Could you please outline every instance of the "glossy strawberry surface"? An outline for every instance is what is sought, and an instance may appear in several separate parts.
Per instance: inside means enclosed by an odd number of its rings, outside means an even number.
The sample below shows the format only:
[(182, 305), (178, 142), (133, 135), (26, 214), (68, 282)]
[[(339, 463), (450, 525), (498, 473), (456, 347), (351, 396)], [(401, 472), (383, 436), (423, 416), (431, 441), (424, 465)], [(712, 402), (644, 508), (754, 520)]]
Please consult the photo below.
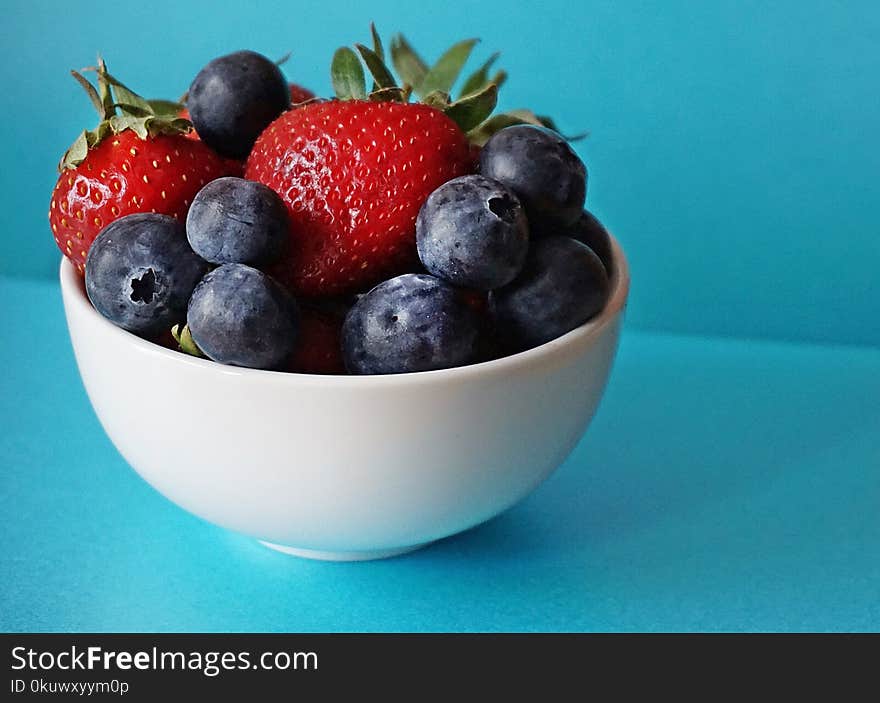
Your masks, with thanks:
[(246, 164), (245, 177), (271, 186), (285, 201), (290, 215), (290, 244), (286, 257), (270, 271), (298, 295), (317, 297), (361, 291), (413, 266), (416, 261), (415, 222), (420, 208), (431, 192), (441, 184), (472, 169), (472, 159), (466, 137), (459, 127), (440, 111), (427, 105), (352, 100), (312, 103), (283, 114), (264, 131), (255, 144)]
[(89, 247), (101, 230), (113, 221), (125, 215), (142, 212), (166, 214), (183, 220), (194, 196), (206, 182), (230, 173), (230, 165), (201, 142), (187, 139), (181, 135), (168, 136), (162, 135), (141, 139), (132, 131), (126, 131), (111, 135), (89, 151), (84, 161), (73, 169), (66, 169), (61, 173), (51, 196), (49, 219), (55, 241), (62, 253), (74, 263), (78, 271), (82, 273)]
[(341, 331), (343, 316), (305, 306), (301, 311), (297, 349), (288, 361), (287, 370), (300, 373), (331, 374), (340, 374), (345, 372), (341, 349)]

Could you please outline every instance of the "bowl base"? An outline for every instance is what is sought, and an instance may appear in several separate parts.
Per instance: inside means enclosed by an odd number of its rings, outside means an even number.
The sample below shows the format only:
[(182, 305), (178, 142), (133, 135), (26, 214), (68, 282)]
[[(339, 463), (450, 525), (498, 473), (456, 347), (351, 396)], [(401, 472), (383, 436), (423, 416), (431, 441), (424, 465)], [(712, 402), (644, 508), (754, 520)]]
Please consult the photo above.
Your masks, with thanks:
[(379, 550), (349, 551), (330, 551), (306, 549), (277, 544), (260, 540), (260, 543), (269, 548), (286, 554), (309, 559), (327, 561), (362, 561), (388, 558), (404, 554), (421, 548), (430, 543), (424, 543), (398, 548)]

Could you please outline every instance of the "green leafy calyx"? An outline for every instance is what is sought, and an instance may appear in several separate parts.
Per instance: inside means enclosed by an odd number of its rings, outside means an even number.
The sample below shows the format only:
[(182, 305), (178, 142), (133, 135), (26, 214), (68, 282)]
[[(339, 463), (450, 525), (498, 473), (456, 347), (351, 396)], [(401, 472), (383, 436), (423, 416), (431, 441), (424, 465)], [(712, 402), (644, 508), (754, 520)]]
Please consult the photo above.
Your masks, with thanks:
[[(508, 76), (502, 69), (489, 76), (500, 54), (494, 53), (476, 70), (464, 79), (457, 98), (453, 99), (452, 91), (479, 40), (469, 39), (454, 44), (432, 66), (425, 62), (401, 33), (390, 41), (390, 61), (401, 80), (399, 84), (385, 61), (385, 48), (375, 27), (371, 24), (371, 48), (363, 44), (355, 44), (354, 48), (342, 47), (335, 52), (331, 66), (331, 79), (337, 99), (408, 102), (413, 93), (423, 102), (442, 111), (460, 126), (474, 144), (482, 145), (498, 130), (511, 125), (531, 124), (559, 131), (551, 119), (525, 109), (492, 115), (497, 103), (499, 89)], [(372, 87), (367, 90), (367, 73), (372, 80)]]
[(142, 139), (161, 134), (184, 134), (192, 130), (192, 122), (178, 116), (182, 106), (171, 101), (161, 100), (146, 100), (130, 89), (108, 72), (104, 61), (99, 56), (97, 66), (81, 70), (96, 73), (97, 88), (78, 71), (71, 71), (72, 76), (84, 89), (100, 117), (99, 123), (94, 129), (83, 131), (64, 155), (59, 165), (59, 170), (74, 168), (84, 161), (90, 149), (95, 147), (110, 134), (117, 134), (126, 130), (132, 130)]
[(181, 326), (179, 325), (173, 325), (171, 332), (173, 337), (177, 343), (180, 351), (201, 358), (206, 358), (205, 354), (199, 349), (191, 335), (188, 325)]

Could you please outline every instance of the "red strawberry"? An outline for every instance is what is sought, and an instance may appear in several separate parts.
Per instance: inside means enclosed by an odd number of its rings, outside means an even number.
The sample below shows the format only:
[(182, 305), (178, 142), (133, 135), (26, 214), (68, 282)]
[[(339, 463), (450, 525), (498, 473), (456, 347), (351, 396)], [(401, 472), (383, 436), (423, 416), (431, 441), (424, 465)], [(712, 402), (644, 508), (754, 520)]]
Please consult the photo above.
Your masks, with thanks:
[(156, 344), (157, 344), (168, 349), (178, 351), (179, 349), (179, 343), (175, 338), (170, 328), (165, 330), (151, 340)]
[(341, 349), (341, 329), (343, 320), (343, 316), (304, 306), (301, 310), (299, 336), (297, 348), (288, 363), (286, 370), (301, 373), (324, 374), (340, 374), (345, 372)]
[(460, 298), (481, 317), (486, 315), (488, 311), (488, 296), (486, 292), (474, 289), (459, 289)]
[[(184, 135), (188, 139), (196, 141), (201, 141), (197, 132), (194, 127), (193, 129)], [(183, 107), (178, 114), (178, 117), (185, 120), (190, 121), (190, 115), (188, 109), (185, 107)]]
[[(176, 118), (153, 114), (149, 104), (113, 79), (100, 64), (97, 70), (101, 96), (90, 86), (90, 96), (102, 112), (102, 122), (96, 130), (84, 133), (64, 156), (61, 173), (52, 194), (49, 212), (49, 220), (57, 246), (82, 274), (89, 247), (101, 230), (111, 222), (125, 215), (140, 212), (157, 212), (183, 219), (194, 196), (204, 183), (231, 172), (226, 162), (203, 144), (183, 137), (190, 124)], [(135, 106), (140, 114), (116, 114), (110, 85), (116, 86), (116, 99)], [(76, 74), (81, 84), (88, 85), (84, 78)]]
[(306, 296), (328, 296), (361, 290), (406, 269), (416, 259), (414, 224), (420, 207), (432, 191), (446, 181), (470, 171), (472, 163), (467, 139), (459, 127), (439, 110), (428, 105), (354, 100), (311, 103), (281, 115), (258, 138), (246, 164), (245, 177), (271, 186), (287, 204), (291, 222), (288, 254), (271, 272), (296, 293)]
[(314, 99), (316, 97), (314, 93), (308, 89), (290, 82), (289, 86), (292, 106)]

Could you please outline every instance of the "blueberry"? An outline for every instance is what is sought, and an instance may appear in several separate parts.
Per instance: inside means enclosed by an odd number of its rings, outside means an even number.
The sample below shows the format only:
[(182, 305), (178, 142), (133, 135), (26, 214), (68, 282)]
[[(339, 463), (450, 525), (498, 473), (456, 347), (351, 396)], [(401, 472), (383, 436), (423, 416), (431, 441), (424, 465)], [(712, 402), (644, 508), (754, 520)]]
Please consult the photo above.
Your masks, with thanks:
[(116, 325), (142, 336), (151, 336), (168, 329), (185, 318), (187, 303), (194, 288), (210, 266), (194, 253), (187, 242), (183, 225), (173, 218), (165, 215), (144, 213), (121, 217), (103, 229), (89, 249), (85, 269), (85, 284), (87, 295), (96, 309)]
[(421, 209), (416, 224), (416, 237), (419, 256), (427, 271), (455, 285), (483, 290), (488, 290), (502, 286), (513, 280), (522, 268), (528, 247), (528, 221), (519, 199), (503, 184), (479, 175), (468, 175), (451, 180), (432, 192)]
[(292, 297), (281, 285), (263, 272), (243, 264), (230, 263), (221, 266), (208, 273), (195, 288), (187, 312), (187, 324), (195, 342), (205, 355), (216, 362), (249, 368), (272, 369), (280, 367), (294, 350), (298, 334), (298, 309)]
[(223, 177), (210, 182), (202, 188), (194, 198), (187, 215), (186, 231), (190, 246), (203, 258), (212, 263), (241, 263), (257, 266), (270, 263), (279, 256), (287, 240), (287, 210), (281, 199), (271, 188), (256, 182), (234, 177)]
[(524, 269), (520, 276), (507, 286), (490, 293), (490, 307), (498, 332), (512, 350), (520, 350), (536, 346), (556, 338), (576, 328), (598, 313), (605, 305), (609, 292), (609, 279), (600, 259), (591, 249), (582, 243), (567, 237), (552, 236), (536, 240), (531, 245)]
[(573, 238), (589, 246), (599, 257), (609, 275), (613, 273), (614, 268), (611, 241), (610, 237), (606, 229), (596, 217), (585, 209), (575, 223), (567, 227), (551, 227), (546, 230), (531, 230), (535, 236), (545, 236), (556, 234)]
[(487, 177), (500, 181), (516, 193), (524, 205), (530, 221), (535, 226), (546, 224), (570, 225), (577, 219), (584, 206), (587, 176), (584, 164), (561, 136), (551, 130), (525, 125), (517, 125), (500, 130), (490, 138), (480, 152), (480, 172)]
[(385, 374), (423, 371), (461, 366), (475, 361), (479, 350), (479, 338), (477, 315), (452, 286), (432, 276), (424, 274), (404, 274), (378, 285), (358, 300), (346, 316), (342, 332), (343, 357), (348, 371), (355, 374)]
[(197, 75), (190, 86), (187, 97), (187, 107), (194, 126), (201, 140), (221, 155), (235, 159), (245, 159), (259, 134), (290, 105), (290, 95), (287, 81), (278, 66), (268, 58), (252, 51), (239, 51), (215, 59), (207, 64)]

